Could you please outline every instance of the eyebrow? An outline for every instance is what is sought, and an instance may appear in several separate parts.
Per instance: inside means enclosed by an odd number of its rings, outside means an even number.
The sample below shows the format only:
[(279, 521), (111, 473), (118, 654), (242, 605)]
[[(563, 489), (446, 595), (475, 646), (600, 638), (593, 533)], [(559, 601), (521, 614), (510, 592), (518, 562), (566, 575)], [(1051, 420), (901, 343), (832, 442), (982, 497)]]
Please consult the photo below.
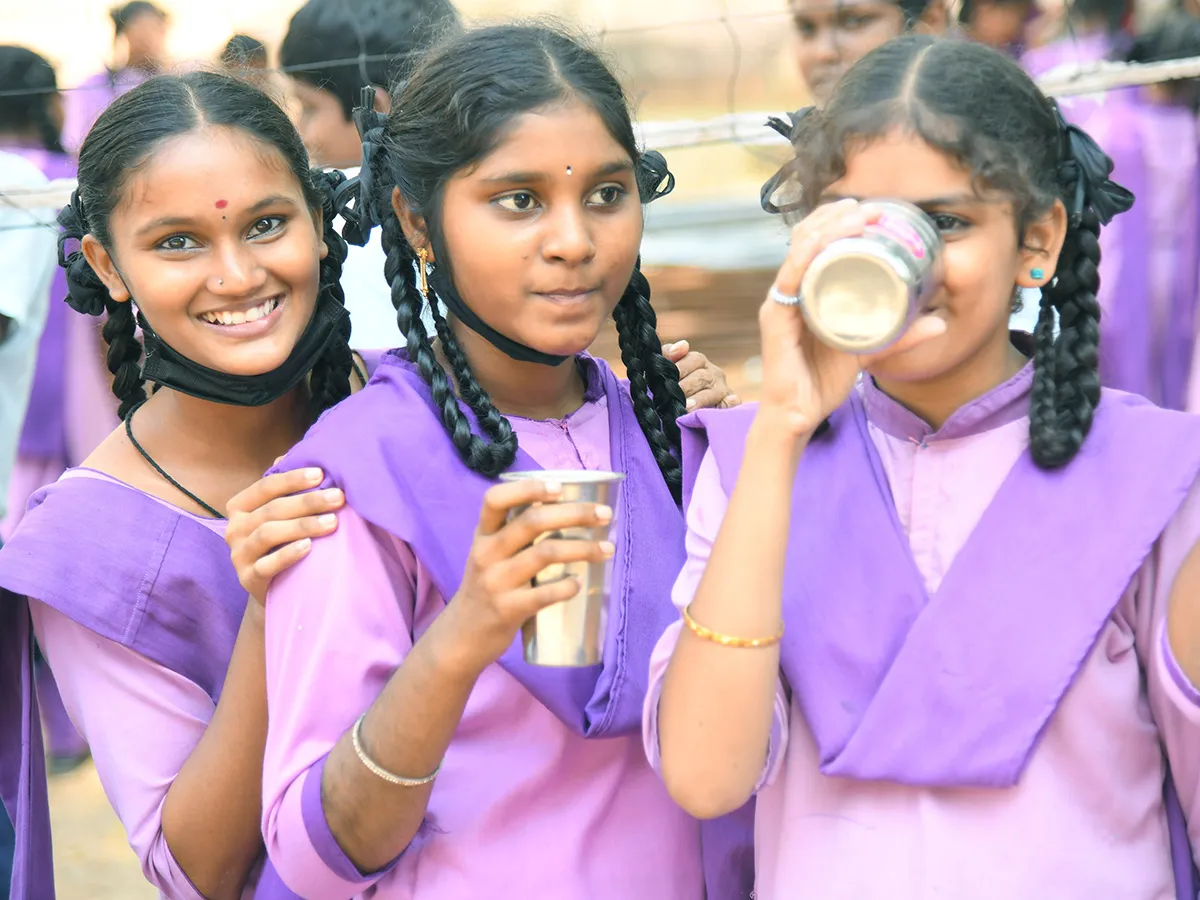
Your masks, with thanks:
[[(964, 193), (959, 194), (905, 201), (923, 210), (966, 205), (977, 205), (989, 202), (973, 193)], [(821, 196), (821, 203), (836, 202), (845, 199), (853, 199), (861, 201), (865, 199), (857, 196), (828, 193)]]
[[(144, 225), (135, 233), (139, 236), (168, 227), (185, 227), (195, 224), (195, 219), (188, 217), (162, 217)], [(260, 200), (246, 210), (246, 214), (252, 215), (270, 207), (280, 206), (297, 207), (295, 201), (290, 197), (282, 195), (272, 195)]]
[[(489, 185), (520, 184), (538, 183), (550, 180), (551, 176), (546, 172), (514, 171), (484, 178), (482, 182)], [(633, 164), (628, 160), (620, 160), (608, 163), (591, 172), (586, 178), (596, 179), (633, 171)]]

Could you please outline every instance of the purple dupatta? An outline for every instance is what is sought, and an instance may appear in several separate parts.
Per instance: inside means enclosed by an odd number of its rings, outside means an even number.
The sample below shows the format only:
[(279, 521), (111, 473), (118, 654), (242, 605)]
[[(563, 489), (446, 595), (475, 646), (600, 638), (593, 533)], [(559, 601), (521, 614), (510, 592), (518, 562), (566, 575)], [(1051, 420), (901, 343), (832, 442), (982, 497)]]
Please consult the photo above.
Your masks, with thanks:
[[(821, 771), (828, 775), (922, 786), (1010, 787), (1017, 782), (1052, 714), (1089, 653), (1103, 624), (1200, 473), (1200, 418), (1159, 410), (1137, 397), (1106, 391), (1088, 438), (1074, 462), (1056, 472), (1038, 470), (1027, 451), (1013, 467), (932, 597), (927, 592), (909, 547), (857, 393), (831, 417), (831, 429), (806, 448), (796, 478), (783, 592), (787, 631), (781, 649), (781, 666), (816, 744)], [(733, 491), (755, 406), (726, 411), (702, 411), (684, 419), (685, 478), (693, 479), (703, 453), (711, 449), (726, 493)], [(1169, 780), (1164, 787), (1179, 897), (1195, 900), (1196, 890), (1183, 814)], [(1064, 565), (1056, 543), (1044, 539), (1046, 534), (1072, 534), (1081, 544), (1098, 549), (1074, 566)], [(1012, 646), (1027, 648), (1015, 666)]]
[[(325, 415), (279, 465), (280, 470), (316, 465), (326, 472), (326, 485), (344, 489), (348, 504), (366, 520), (408, 544), (447, 601), (458, 591), (485, 491), (495, 483), (465, 467), (440, 422), (429, 389), (413, 365), (397, 350), (382, 359), (370, 385)], [(519, 637), (497, 662), (574, 733), (589, 738), (615, 737), (639, 732), (653, 646), (676, 614), (670, 602), (671, 587), (684, 561), (684, 523), (638, 424), (629, 392), (604, 362), (585, 355), (576, 359), (585, 377), (588, 401), (606, 397), (613, 468), (627, 475), (621, 487), (613, 538), (615, 545), (608, 626), (603, 665), (583, 668), (551, 668), (526, 665)], [(702, 847), (709, 898), (748, 898), (753, 883), (752, 806), (734, 815), (702, 824)], [(512, 470), (537, 470), (543, 468), (520, 449)], [(474, 416), (462, 406), (474, 426)]]

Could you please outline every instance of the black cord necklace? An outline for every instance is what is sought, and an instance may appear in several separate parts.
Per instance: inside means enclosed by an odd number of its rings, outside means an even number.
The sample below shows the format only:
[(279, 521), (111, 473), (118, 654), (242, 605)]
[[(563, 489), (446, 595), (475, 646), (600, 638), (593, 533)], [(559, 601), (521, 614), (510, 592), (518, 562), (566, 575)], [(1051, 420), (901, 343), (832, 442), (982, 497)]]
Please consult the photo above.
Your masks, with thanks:
[(225, 516), (182, 485), (166, 472), (150, 455), (141, 445), (134, 436), (131, 424), (134, 413), (143, 405), (138, 403), (126, 416), (124, 422), (126, 435), (133, 446), (147, 463), (151, 465), (158, 474), (179, 491), (190, 499), (213, 517), (224, 520)]

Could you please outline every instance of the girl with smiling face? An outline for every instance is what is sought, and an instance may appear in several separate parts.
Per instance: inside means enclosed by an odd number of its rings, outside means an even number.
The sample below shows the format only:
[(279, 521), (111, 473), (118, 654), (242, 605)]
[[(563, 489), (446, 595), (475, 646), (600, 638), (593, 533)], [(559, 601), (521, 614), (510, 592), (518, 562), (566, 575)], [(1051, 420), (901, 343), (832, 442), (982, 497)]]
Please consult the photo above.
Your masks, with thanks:
[[(1200, 812), (1200, 423), (1098, 385), (1098, 230), (1133, 199), (1108, 179), (1112, 164), (1083, 132), (1065, 126), (1056, 109), (1016, 64), (981, 45), (906, 36), (871, 53), (847, 74), (827, 106), (799, 123), (793, 172), (808, 215), (793, 230), (791, 248), (762, 312), (764, 379), (760, 404), (685, 419), (684, 462), (690, 491), (688, 557), (673, 597), (683, 616), (656, 648), (645, 720), (646, 745), (674, 799), (696, 816), (718, 816), (756, 795), (756, 897), (992, 898), (1196, 897), (1192, 863)], [(790, 302), (815, 254), (838, 238), (860, 234), (871, 219), (860, 200), (905, 199), (924, 210), (945, 238), (942, 283), (902, 340), (881, 354), (858, 358), (819, 344)], [(1006, 327), (1016, 289), (1042, 288), (1041, 316), (1032, 339)]]
[[(201, 73), (154, 78), (120, 98), (103, 114), (80, 149), (77, 192), (61, 215), (61, 255), (74, 310), (89, 315), (106, 314), (107, 361), (124, 422), (78, 467), (35, 495), (28, 513), (0, 554), (0, 656), (3, 661), (0, 787), (19, 834), (12, 896), (24, 900), (53, 896), (41, 739), (29, 679), (30, 622), (60, 684), (66, 709), (91, 747), (98, 774), (151, 883), (171, 898), (226, 898), (274, 895), (282, 887), (267, 869), (260, 874), (259, 802), (266, 717), (262, 605), (241, 589), (225, 543), (226, 511), (305, 431), (316, 415), (350, 393), (354, 361), (345, 339), (350, 330), (338, 281), (346, 243), (327, 225), (337, 213), (332, 195), (342, 178), (311, 171), (300, 139), (284, 113), (267, 96), (231, 77)], [(316, 485), (321, 473), (282, 475), (285, 490)]]
[[(272, 583), (267, 624), (269, 727), (265, 766), (263, 829), (272, 862), (285, 882), (314, 898), (702, 898), (748, 897), (751, 885), (749, 820), (727, 820), (703, 829), (671, 801), (647, 764), (637, 736), (650, 648), (673, 616), (668, 590), (684, 558), (676, 418), (686, 409), (677, 369), (662, 356), (648, 284), (638, 268), (643, 202), (661, 193), (667, 174), (660, 157), (638, 151), (623, 90), (594, 52), (545, 27), (504, 26), (458, 34), (430, 52), (392, 102), (389, 116), (366, 122), (358, 224), (382, 221), (387, 273), (405, 345), (384, 359), (368, 387), (322, 419), (281, 465), (321, 467), (347, 497), (336, 532), (313, 542), (310, 554)], [(535, 612), (576, 594), (574, 579), (532, 588), (533, 576), (550, 563), (611, 559), (613, 575), (604, 664), (586, 668), (541, 668), (524, 663), (518, 631)], [(589, 503), (552, 504), (560, 489), (551, 482), (494, 483), (503, 471), (534, 469), (616, 470), (624, 475), (617, 510)], [(586, 352), (611, 315), (617, 326), (628, 385)], [(611, 542), (542, 538), (548, 532), (612, 521)], [(418, 314), (427, 297), (437, 312), (434, 345)]]

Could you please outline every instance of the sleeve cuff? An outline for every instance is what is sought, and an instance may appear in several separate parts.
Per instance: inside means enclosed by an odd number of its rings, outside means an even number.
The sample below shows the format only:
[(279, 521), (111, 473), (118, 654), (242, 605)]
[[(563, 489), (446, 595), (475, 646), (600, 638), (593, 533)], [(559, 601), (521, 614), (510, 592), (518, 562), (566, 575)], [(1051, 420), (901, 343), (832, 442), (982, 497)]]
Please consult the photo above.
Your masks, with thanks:
[(334, 875), (346, 882), (364, 886), (374, 883), (389, 873), (406, 853), (419, 848), (429, 833), (425, 821), (407, 847), (383, 868), (371, 873), (362, 873), (340, 846), (331, 831), (326, 817), (321, 796), (324, 766), (328, 757), (327, 755), (316, 762), (308, 771), (302, 788), (301, 811), (303, 822), (309, 839), (318, 856)]

